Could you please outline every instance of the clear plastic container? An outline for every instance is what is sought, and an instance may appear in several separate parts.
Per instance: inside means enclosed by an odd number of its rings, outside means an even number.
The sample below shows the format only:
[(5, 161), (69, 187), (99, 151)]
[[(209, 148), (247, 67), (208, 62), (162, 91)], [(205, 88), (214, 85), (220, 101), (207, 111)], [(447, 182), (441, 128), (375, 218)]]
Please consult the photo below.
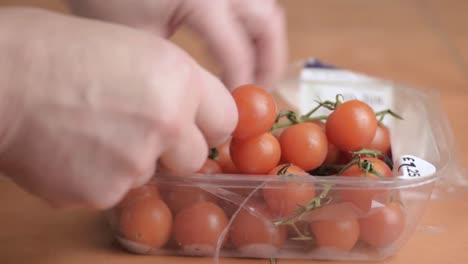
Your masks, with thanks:
[[(297, 176), (275, 177), (268, 175), (190, 175), (178, 177), (157, 174), (149, 184), (157, 186), (163, 201), (169, 204), (176, 188), (189, 198), (191, 192), (204, 193), (201, 198), (219, 206), (223, 210), (228, 221), (215, 243), (209, 242), (190, 245), (181, 245), (174, 240), (174, 231), (168, 242), (158, 248), (130, 241), (122, 232), (120, 224), (121, 208), (115, 208), (109, 212), (109, 221), (117, 239), (129, 251), (142, 254), (185, 256), (183, 255), (223, 257), (338, 260), (367, 261), (384, 259), (397, 253), (413, 233), (430, 198), (436, 181), (446, 173), (451, 159), (451, 151), (447, 131), (449, 131), (439, 109), (436, 96), (430, 92), (419, 90), (385, 81), (373, 79), (348, 78), (344, 81), (322, 80), (327, 84), (341, 89), (345, 93), (361, 89), (386, 86), (392, 93), (391, 107), (404, 117), (403, 121), (389, 122), (392, 144), (392, 155), (396, 162), (403, 155), (413, 155), (434, 165), (437, 171), (415, 178), (396, 177), (401, 174), (394, 165), (395, 178), (372, 180), (355, 177), (318, 176), (302, 177)], [(289, 189), (289, 191), (310, 190), (315, 191), (315, 198), (305, 207), (297, 206), (307, 212), (296, 211), (282, 217), (269, 213), (265, 193), (272, 190)], [(300, 93), (299, 88), (304, 81), (299, 78), (304, 62), (291, 66), (288, 77), (282, 84), (278, 91), (278, 97), (281, 105), (288, 108), (296, 108)], [(358, 195), (370, 195), (372, 199), (372, 206), (370, 210), (363, 209), (355, 203), (342, 200), (344, 193), (354, 193)], [(384, 210), (391, 223), (380, 229), (377, 227)], [(341, 249), (325, 246), (331, 244), (340, 244)], [(281, 206), (287, 206), (283, 201), (275, 201)], [(172, 215), (173, 219), (177, 217), (173, 210)], [(328, 241), (338, 238), (338, 242)], [(350, 243), (352, 248), (348, 249)]]

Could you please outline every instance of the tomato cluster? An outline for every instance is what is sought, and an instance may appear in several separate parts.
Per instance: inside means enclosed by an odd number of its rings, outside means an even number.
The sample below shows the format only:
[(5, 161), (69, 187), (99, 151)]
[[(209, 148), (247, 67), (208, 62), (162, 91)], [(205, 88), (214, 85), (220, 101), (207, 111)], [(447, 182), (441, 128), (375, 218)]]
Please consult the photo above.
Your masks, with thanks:
[[(398, 193), (384, 189), (368, 188), (351, 188), (345, 184), (338, 186), (317, 184), (312, 177), (357, 177), (372, 181), (393, 178), (391, 163), (388, 158), (391, 152), (389, 130), (381, 121), (385, 113), (400, 118), (390, 110), (375, 113), (365, 102), (357, 100), (341, 102), (338, 95), (335, 101), (321, 102), (307, 114), (299, 116), (291, 111), (277, 112), (274, 97), (256, 85), (245, 85), (236, 89), (232, 94), (239, 112), (238, 124), (229, 140), (211, 151), (210, 156), (198, 173), (222, 178), (224, 174), (235, 174), (239, 177), (250, 177), (261, 174), (265, 181), (261, 188), (254, 189), (238, 188), (226, 188), (230, 193), (244, 198), (250, 196), (249, 204), (242, 207), (195, 186), (148, 185), (130, 192), (117, 208), (119, 234), (126, 239), (155, 248), (178, 248), (190, 254), (212, 254), (218, 245), (240, 251), (246, 256), (270, 256), (289, 242), (302, 243), (307, 248), (329, 249), (344, 252), (353, 249), (359, 241), (375, 248), (387, 247), (399, 239), (405, 228), (406, 215)], [(319, 108), (327, 108), (331, 113), (326, 116), (313, 116)]]

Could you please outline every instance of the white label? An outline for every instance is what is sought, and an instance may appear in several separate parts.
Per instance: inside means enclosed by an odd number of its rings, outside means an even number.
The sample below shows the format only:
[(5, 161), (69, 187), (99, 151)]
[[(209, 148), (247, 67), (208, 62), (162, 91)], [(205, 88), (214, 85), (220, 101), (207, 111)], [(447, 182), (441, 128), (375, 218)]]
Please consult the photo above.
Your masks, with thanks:
[(399, 176), (399, 178), (406, 179), (412, 179), (430, 176), (436, 172), (436, 167), (432, 164), (424, 160), (414, 156), (410, 155), (402, 155), (396, 162), (394, 165), (395, 169)]

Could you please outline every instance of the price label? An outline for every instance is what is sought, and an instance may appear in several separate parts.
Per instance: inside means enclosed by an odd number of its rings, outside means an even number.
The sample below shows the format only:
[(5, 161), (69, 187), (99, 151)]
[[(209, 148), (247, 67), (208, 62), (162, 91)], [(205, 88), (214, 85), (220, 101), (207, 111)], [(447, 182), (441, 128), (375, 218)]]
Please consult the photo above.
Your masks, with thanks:
[(399, 178), (408, 179), (413, 179), (417, 178), (430, 176), (434, 174), (436, 170), (435, 166), (428, 162), (424, 160), (414, 156), (410, 155), (404, 155), (399, 158), (395, 164), (395, 168), (398, 174), (400, 175)]

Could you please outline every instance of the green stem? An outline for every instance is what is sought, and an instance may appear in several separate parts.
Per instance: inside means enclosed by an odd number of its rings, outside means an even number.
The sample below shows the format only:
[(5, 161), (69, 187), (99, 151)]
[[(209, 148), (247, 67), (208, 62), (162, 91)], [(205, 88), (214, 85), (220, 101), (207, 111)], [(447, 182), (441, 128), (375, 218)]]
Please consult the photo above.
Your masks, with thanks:
[(217, 148), (211, 148), (210, 151), (208, 158), (214, 160), (218, 160), (219, 158), (219, 150), (218, 152)]
[(325, 199), (330, 191), (333, 184), (324, 184), (324, 188), (320, 195), (319, 196), (312, 199), (305, 205), (297, 208), (296, 212), (291, 216), (285, 219), (283, 219), (273, 222), (273, 224), (277, 226), (280, 225), (290, 225), (301, 219), (302, 216), (309, 212), (321, 207), (321, 201)]
[(323, 116), (310, 117), (306, 116), (301, 116), (299, 120), (299, 122), (309, 122), (316, 121), (325, 120), (329, 117), (325, 115), (321, 115)]
[(295, 222), (293, 222), (289, 224), (294, 230), (297, 234), (299, 236), (291, 238), (291, 240), (302, 240), (300, 241), (312, 240), (312, 237), (308, 236), (303, 234), (296, 225)]
[(390, 109), (385, 109), (387, 110), (380, 111), (375, 113), (376, 116), (379, 117), (379, 122), (381, 123), (386, 115), (390, 115), (398, 119), (403, 120), (403, 118), (399, 115), (394, 112)]
[(309, 117), (319, 109), (322, 107), (320, 104), (314, 108), (304, 115), (302, 116), (305, 117)]
[(368, 149), (362, 149), (362, 150), (355, 152), (352, 153), (352, 158), (354, 159), (361, 156), (361, 155), (368, 156), (376, 158), (381, 157), (387, 162), (390, 164), (393, 164), (392, 160), (384, 153), (380, 151), (376, 150)]
[(309, 122), (316, 121), (325, 120), (329, 117), (324, 115), (325, 116), (309, 117), (306, 118), (302, 116), (295, 122), (289, 121), (289, 120), (282, 123), (278, 123), (274, 124), (272, 128), (270, 130), (271, 132), (277, 129), (288, 127), (295, 124), (305, 122)]
[(337, 174), (337, 176), (339, 176), (348, 169), (353, 166), (360, 163), (360, 159), (356, 159), (358, 160), (353, 160), (340, 169), (340, 170)]

